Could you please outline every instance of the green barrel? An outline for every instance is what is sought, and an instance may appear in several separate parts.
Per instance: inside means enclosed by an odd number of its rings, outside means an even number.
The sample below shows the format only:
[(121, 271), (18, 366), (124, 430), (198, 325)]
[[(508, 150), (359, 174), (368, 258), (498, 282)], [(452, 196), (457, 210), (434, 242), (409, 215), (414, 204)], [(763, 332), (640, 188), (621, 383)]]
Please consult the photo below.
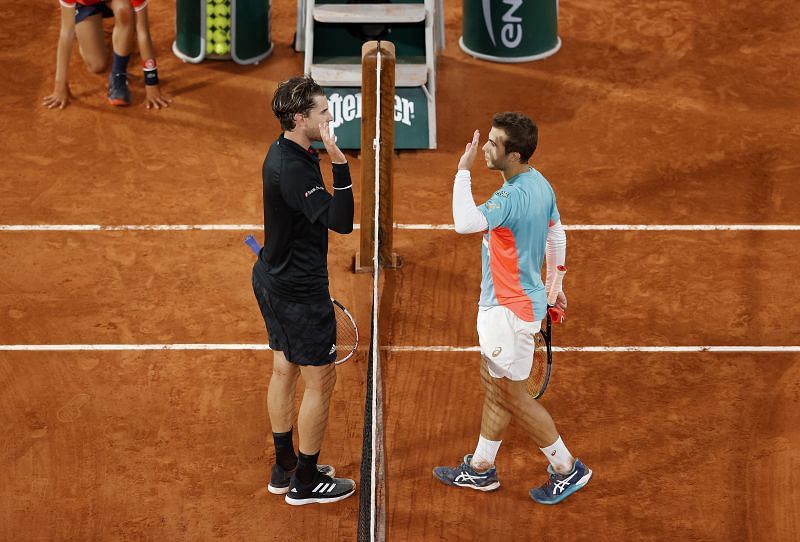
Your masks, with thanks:
[[(176, 0), (176, 37), (172, 48), (175, 55), (187, 62), (198, 63), (207, 58), (232, 59), (239, 64), (248, 64), (257, 63), (271, 54), (273, 47), (271, 40), (271, 0), (183, 0)], [(207, 39), (212, 30), (223, 33), (222, 41), (229, 52), (221, 51), (217, 54), (212, 54), (207, 48)], [(209, 27), (209, 16), (214, 15), (206, 11), (221, 7), (222, 3), (229, 8), (230, 18), (224, 12), (222, 16), (225, 23), (224, 27)]]
[(558, 0), (463, 0), (463, 34), (459, 41), (459, 45), (466, 53), (477, 58), (498, 62), (525, 62), (545, 58), (557, 52), (562, 44), (558, 35)]
[(173, 50), (177, 56), (188, 62), (199, 62), (205, 57), (205, 3), (197, 0), (176, 0), (176, 38), (173, 44)]
[(271, 54), (273, 47), (270, 34), (271, 30), (271, 0), (232, 0), (232, 35), (231, 54), (236, 63), (245, 64), (257, 63)]

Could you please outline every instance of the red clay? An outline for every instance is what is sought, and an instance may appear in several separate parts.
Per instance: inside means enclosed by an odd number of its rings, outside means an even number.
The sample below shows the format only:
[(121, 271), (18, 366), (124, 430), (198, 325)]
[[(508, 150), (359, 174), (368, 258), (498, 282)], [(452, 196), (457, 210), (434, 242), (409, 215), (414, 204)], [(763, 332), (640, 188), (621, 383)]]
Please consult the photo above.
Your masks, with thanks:
[[(553, 182), (565, 224), (796, 224), (800, 193), (796, 185), (800, 83), (796, 66), (800, 6), (795, 2), (565, 0), (560, 3), (562, 51), (544, 62), (515, 65), (491, 64), (469, 58), (459, 50), (461, 3), (446, 5), (447, 45), (438, 70), (438, 151), (403, 152), (395, 159), (395, 221), (420, 224), (450, 224), (450, 189), (459, 154), (475, 127), (487, 132), (492, 112), (521, 109), (539, 121), (541, 138), (534, 164)], [(527, 498), (527, 490), (544, 479), (545, 460), (513, 426), (498, 457), (502, 489), (487, 495), (455, 491), (433, 480), (431, 467), (454, 462), (476, 445), (481, 397), (477, 353), (388, 352), (384, 357), (389, 540), (719, 540), (793, 541), (800, 538), (799, 354), (626, 353), (557, 354), (553, 380), (545, 399), (570, 447), (596, 471), (589, 487), (555, 508), (538, 507)], [(264, 404), (271, 355), (263, 351), (0, 352), (0, 540), (286, 540), (353, 540), (357, 527), (357, 498), (326, 507), (291, 508), (264, 489), (272, 453)], [(55, 0), (28, 6), (25, 18), (2, 8), (7, 23), (0, 52), (4, 136), (0, 140), (0, 224), (258, 224), (261, 220), (260, 166), (267, 147), (279, 130), (268, 103), (277, 82), (302, 71), (302, 56), (291, 50), (296, 2), (276, 0), (273, 4), (274, 55), (255, 67), (222, 62), (184, 65), (169, 52), (174, 34), (174, 5), (149, 6), (163, 90), (175, 100), (167, 111), (146, 111), (143, 84), (134, 58), (130, 109), (107, 105), (104, 74), (88, 74), (75, 53), (70, 70), (74, 100), (65, 111), (48, 111), (39, 102), (51, 91), (59, 17)], [(245, 232), (0, 232), (0, 344), (111, 343), (264, 343), (264, 330), (248, 284), (252, 257), (242, 242)], [(571, 232), (568, 253), (569, 321), (556, 332), (558, 345), (797, 345), (800, 318), (795, 287), (797, 232)], [(474, 346), (480, 239), (447, 231), (400, 231), (394, 241), (406, 267), (386, 274), (382, 301), (381, 344), (398, 346)], [(361, 446), (365, 361), (364, 351), (342, 367), (322, 459), (342, 473), (357, 476)], [(349, 273), (358, 234), (332, 241), (330, 263), (333, 293), (352, 308), (368, 340), (370, 276)], [(500, 182), (497, 174), (474, 168), (476, 198), (486, 198)], [(361, 167), (357, 155), (349, 154), (354, 173)]]

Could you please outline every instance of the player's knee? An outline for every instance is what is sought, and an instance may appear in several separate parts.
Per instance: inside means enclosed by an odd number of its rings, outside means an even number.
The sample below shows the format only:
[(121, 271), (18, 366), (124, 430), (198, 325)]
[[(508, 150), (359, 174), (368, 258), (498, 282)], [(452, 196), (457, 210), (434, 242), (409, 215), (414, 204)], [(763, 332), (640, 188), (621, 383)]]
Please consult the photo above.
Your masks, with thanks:
[(287, 367), (276, 364), (273, 366), (272, 373), (273, 377), (281, 379), (288, 379), (293, 376), (292, 371)]
[(335, 386), (337, 379), (337, 373), (333, 365), (331, 364), (332, 369), (326, 376), (324, 380), (324, 384), (326, 387), (326, 392), (331, 393)]
[(86, 58), (85, 61), (88, 70), (92, 73), (99, 74), (105, 72), (108, 66), (108, 63), (106, 59), (100, 59)]
[(334, 365), (332, 364), (316, 368), (311, 378), (306, 377), (305, 381), (306, 388), (314, 390), (324, 395), (328, 395), (332, 392), (336, 382), (337, 376)]
[(527, 404), (527, 400), (529, 397), (529, 393), (527, 389), (527, 383), (524, 381), (512, 381), (508, 380), (504, 390), (505, 401), (507, 408), (515, 410), (519, 407)]
[(125, 3), (121, 3), (113, 7), (114, 9), (115, 25), (128, 26), (132, 24), (133, 20), (133, 9), (130, 4)]

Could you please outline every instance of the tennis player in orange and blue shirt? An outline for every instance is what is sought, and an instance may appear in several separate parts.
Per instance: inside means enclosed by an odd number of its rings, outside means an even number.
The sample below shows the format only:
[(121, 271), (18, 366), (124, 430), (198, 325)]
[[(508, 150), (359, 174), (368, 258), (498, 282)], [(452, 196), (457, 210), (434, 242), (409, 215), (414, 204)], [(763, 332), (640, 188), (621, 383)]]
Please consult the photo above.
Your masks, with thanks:
[[(527, 388), (535, 347), (535, 333), (539, 331), (547, 309), (546, 288), (541, 279), (541, 269), (546, 258), (548, 285), (555, 279), (557, 266), (564, 265), (566, 256), (566, 237), (551, 184), (537, 171), (527, 164), (538, 144), (538, 129), (531, 119), (520, 113), (501, 113), (494, 116), (491, 130), (483, 150), (488, 169), (501, 171), (505, 183), (482, 206), (476, 206), (471, 191), (471, 169), (477, 154), (480, 133), (476, 130), (459, 163), (453, 190), (453, 212), (456, 232), (464, 234), (483, 232), (481, 293), (477, 321), (485, 394), (480, 436), (475, 452), (466, 456), (458, 467), (435, 467), (434, 476), (445, 484), (485, 491), (496, 490), (500, 484), (494, 464), (503, 434), (513, 417), (528, 433), (549, 461), (547, 483), (529, 491), (532, 500), (544, 504), (556, 504), (587, 484), (593, 472), (570, 454), (546, 409), (528, 394)], [(567, 302), (564, 292), (558, 292), (556, 306), (565, 311)]]

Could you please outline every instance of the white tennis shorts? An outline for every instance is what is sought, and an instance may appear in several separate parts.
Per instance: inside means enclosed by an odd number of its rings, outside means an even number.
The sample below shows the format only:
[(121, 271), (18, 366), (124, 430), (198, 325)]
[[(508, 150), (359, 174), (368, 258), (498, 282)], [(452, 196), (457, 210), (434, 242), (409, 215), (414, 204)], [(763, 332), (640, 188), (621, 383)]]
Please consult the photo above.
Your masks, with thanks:
[(527, 322), (522, 320), (508, 308), (501, 306), (479, 307), (477, 319), (477, 328), (481, 352), (488, 361), (488, 369), (491, 376), (495, 378), (507, 378), (511, 380), (518, 381), (527, 379), (531, 371), (535, 348), (535, 333), (541, 330), (541, 321)]

